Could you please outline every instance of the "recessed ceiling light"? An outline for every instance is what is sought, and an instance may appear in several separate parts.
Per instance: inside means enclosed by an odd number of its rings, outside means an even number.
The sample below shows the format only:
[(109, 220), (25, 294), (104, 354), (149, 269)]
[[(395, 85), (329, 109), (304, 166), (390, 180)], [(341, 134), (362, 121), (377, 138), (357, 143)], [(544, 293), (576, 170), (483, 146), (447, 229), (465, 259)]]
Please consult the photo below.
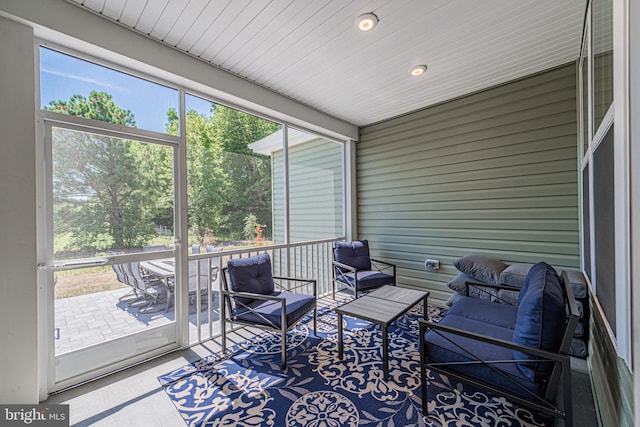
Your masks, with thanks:
[(378, 17), (373, 13), (366, 13), (361, 15), (355, 20), (355, 24), (356, 28), (363, 32), (367, 32), (373, 30), (377, 25), (379, 21)]
[(425, 73), (427, 69), (427, 66), (425, 65), (416, 65), (409, 70), (409, 74), (414, 77), (420, 76), (421, 75)]

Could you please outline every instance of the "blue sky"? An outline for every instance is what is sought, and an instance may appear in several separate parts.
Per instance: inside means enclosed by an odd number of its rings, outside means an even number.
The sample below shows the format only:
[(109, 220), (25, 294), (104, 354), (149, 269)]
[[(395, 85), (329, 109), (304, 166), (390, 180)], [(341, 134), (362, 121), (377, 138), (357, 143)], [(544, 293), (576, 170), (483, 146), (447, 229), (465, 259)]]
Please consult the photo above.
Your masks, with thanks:
[[(131, 110), (134, 115), (137, 128), (161, 132), (165, 132), (166, 114), (170, 108), (178, 109), (178, 91), (173, 89), (63, 54), (44, 48), (40, 48), (40, 86), (41, 106), (47, 106), (50, 101), (67, 100), (76, 93), (87, 97), (92, 90), (106, 92), (113, 96), (115, 104), (121, 108)], [(186, 104), (188, 109), (194, 109), (202, 114), (210, 115), (211, 102), (187, 94)]]

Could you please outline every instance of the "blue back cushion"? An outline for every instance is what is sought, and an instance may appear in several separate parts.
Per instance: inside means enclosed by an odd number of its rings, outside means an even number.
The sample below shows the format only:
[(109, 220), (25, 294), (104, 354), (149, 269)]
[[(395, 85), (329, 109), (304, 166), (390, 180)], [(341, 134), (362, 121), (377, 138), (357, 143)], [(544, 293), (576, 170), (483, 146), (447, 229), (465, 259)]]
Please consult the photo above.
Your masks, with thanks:
[[(266, 295), (270, 294), (274, 292), (274, 284), (270, 259), (269, 254), (266, 253), (248, 258), (230, 259), (227, 264), (230, 282), (231, 290), (237, 292), (248, 292)], [(248, 298), (239, 297), (235, 300), (243, 304), (247, 304), (255, 300)]]
[[(531, 276), (527, 273), (526, 277), (525, 278), (525, 282), (518, 294), (518, 305), (519, 305), (527, 291), (529, 285), (530, 279), (530, 277), (534, 277), (535, 276)], [(557, 270), (553, 269), (556, 273), (557, 275)], [(543, 264), (548, 265), (548, 264), (541, 262)], [(525, 264), (521, 264), (525, 266), (527, 265)]]
[[(526, 291), (522, 297), (518, 308), (516, 324), (513, 335), (513, 342), (526, 346), (555, 352), (559, 349), (565, 324), (565, 303), (560, 279), (555, 269), (544, 262), (540, 262), (531, 268), (526, 279)], [(549, 363), (518, 362), (518, 366), (522, 373), (530, 380), (537, 383), (542, 382), (549, 374), (553, 366)], [(537, 359), (524, 352), (514, 351), (514, 359)]]
[(335, 242), (334, 256), (336, 261), (350, 266), (360, 270), (371, 270), (371, 265), (368, 242), (367, 240), (346, 242)]

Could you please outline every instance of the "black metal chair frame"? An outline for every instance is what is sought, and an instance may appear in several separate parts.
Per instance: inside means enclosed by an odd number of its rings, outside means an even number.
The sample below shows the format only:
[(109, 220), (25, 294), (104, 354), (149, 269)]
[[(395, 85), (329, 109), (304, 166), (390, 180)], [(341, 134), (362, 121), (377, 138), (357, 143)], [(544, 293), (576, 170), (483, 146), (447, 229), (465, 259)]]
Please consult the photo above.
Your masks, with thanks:
[(499, 297), (497, 294), (493, 294), (487, 291), (486, 288), (490, 288), (499, 290), (503, 290), (514, 291), (519, 292), (521, 288), (516, 287), (508, 285), (497, 285), (472, 282), (465, 282), (465, 296), (470, 296), (470, 287), (477, 289), (481, 293), (487, 294), (490, 297), (488, 298), (498, 300), (494, 302), (498, 302), (507, 305), (514, 305), (509, 301)]
[[(282, 297), (245, 292), (237, 292), (229, 290), (227, 278), (227, 270), (226, 266), (222, 271), (221, 281), (222, 285), (222, 314), (221, 312), (222, 332), (221, 336), (222, 342), (222, 350), (226, 353), (226, 337), (227, 333), (226, 324), (240, 324), (244, 326), (249, 326), (267, 330), (274, 330), (280, 332), (282, 341), (281, 362), (282, 369), (286, 370), (286, 335), (287, 331), (298, 323), (312, 310), (308, 310), (299, 320), (287, 326), (286, 305), (286, 299)], [(272, 276), (274, 280), (275, 291), (279, 290), (286, 291), (291, 291), (302, 287), (311, 285), (313, 288), (313, 295), (316, 300), (313, 310), (313, 324), (314, 336), (317, 332), (317, 281), (314, 279), (308, 279), (276, 276)], [(275, 324), (260, 314), (254, 311), (252, 307), (236, 300), (231, 301), (233, 297), (247, 298), (255, 300), (272, 301), (281, 304), (281, 317), (280, 326)], [(233, 314), (232, 307), (235, 302), (236, 307), (240, 306), (252, 312), (265, 321), (268, 325), (246, 321), (237, 318)], [(299, 282), (302, 284), (295, 286), (284, 287), (280, 284), (276, 280), (292, 282)]]
[[(421, 371), (422, 406), (423, 414), (427, 416), (427, 368), (476, 387), (504, 397), (521, 405), (550, 416), (564, 419), (565, 425), (569, 427), (573, 425), (570, 358), (568, 352), (579, 315), (576, 302), (566, 272), (562, 272), (562, 278), (565, 300), (570, 310), (570, 314), (567, 319), (560, 348), (558, 353), (543, 350), (521, 345), (511, 342), (420, 319), (419, 320)], [(545, 363), (552, 363), (553, 367), (546, 386), (544, 398), (533, 392), (501, 370), (491, 365), (523, 362), (540, 364)], [(447, 333), (523, 352), (531, 356), (531, 359), (511, 360), (482, 360), (471, 351), (455, 343), (442, 333)], [(426, 360), (424, 335), (428, 330), (432, 330), (459, 349), (465, 352), (473, 360), (464, 362), (431, 362)], [(521, 390), (526, 397), (478, 378), (456, 371), (456, 366), (472, 366), (483, 365), (488, 367)], [(563, 386), (563, 408), (557, 407), (553, 401), (560, 379)], [(499, 289), (510, 288), (503, 285), (482, 285)], [(467, 294), (469, 285), (474, 285), (467, 282)]]
[(335, 261), (335, 245), (332, 252), (333, 254), (332, 267), (332, 296), (335, 301), (336, 284), (351, 287), (349, 284), (351, 278), (346, 274), (353, 273), (353, 281), (354, 297), (358, 299), (358, 292), (360, 292), (357, 274), (358, 271), (374, 271), (383, 272), (386, 270), (392, 269), (392, 273), (393, 279), (391, 283), (386, 283), (379, 285), (382, 286), (386, 284), (396, 286), (396, 265), (391, 263), (371, 258), (370, 259), (372, 270), (359, 270), (349, 265)]

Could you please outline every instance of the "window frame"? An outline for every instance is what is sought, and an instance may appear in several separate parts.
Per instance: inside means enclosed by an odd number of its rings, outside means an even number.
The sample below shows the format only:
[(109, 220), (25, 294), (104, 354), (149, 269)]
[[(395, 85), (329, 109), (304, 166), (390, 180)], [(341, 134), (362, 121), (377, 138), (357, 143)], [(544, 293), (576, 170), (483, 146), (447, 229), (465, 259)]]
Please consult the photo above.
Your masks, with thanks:
[[(290, 123), (275, 117), (279, 114), (275, 109), (273, 117), (246, 107), (221, 100), (196, 89), (199, 84), (180, 76), (170, 74), (179, 84), (173, 83), (165, 79), (124, 65), (117, 60), (109, 60), (110, 54), (101, 57), (83, 52), (42, 39), (35, 39), (36, 99), (38, 183), (37, 196), (43, 205), (38, 209), (38, 252), (44, 254), (52, 250), (48, 240), (52, 241), (53, 225), (47, 217), (46, 205), (52, 203), (46, 191), (52, 185), (46, 173), (51, 157), (46, 155), (45, 127), (58, 123), (67, 128), (76, 128), (83, 131), (91, 131), (120, 138), (133, 138), (141, 141), (171, 146), (177, 154), (174, 159), (174, 204), (174, 231), (176, 247), (176, 278), (181, 278), (182, 283), (188, 283), (187, 261), (189, 256), (185, 237), (188, 233), (187, 209), (186, 124), (185, 97), (187, 93), (236, 110), (281, 124), (285, 130)], [(40, 71), (39, 50), (40, 46), (164, 86), (176, 89), (179, 95), (179, 135), (173, 135), (44, 110), (40, 101)], [(39, 296), (39, 345), (41, 354), (40, 377), (40, 394), (45, 397), (56, 385), (52, 384), (54, 373), (53, 359), (49, 353), (53, 352), (52, 337), (50, 331), (53, 320), (53, 311), (46, 308), (48, 298), (54, 299), (46, 284), (52, 281), (53, 271), (43, 265), (39, 270), (38, 280), (43, 291)], [(343, 171), (342, 185), (344, 201), (342, 214), (344, 225), (342, 239), (354, 234), (355, 203), (353, 199), (355, 174), (354, 141), (346, 137), (342, 139), (331, 136), (334, 132), (317, 130), (320, 126), (309, 122), (309, 126), (290, 124), (296, 128), (342, 144)], [(188, 288), (183, 285), (181, 291), (176, 294), (176, 319), (180, 319), (176, 333), (178, 347), (189, 348), (188, 301)], [(105, 372), (125, 366), (120, 361), (117, 365), (108, 366), (98, 369)], [(287, 153), (288, 148), (285, 138), (283, 150)], [(159, 75), (170, 75), (165, 71), (158, 71)], [(288, 209), (284, 220), (288, 223)], [(286, 245), (291, 244), (288, 234)], [(152, 255), (139, 255), (144, 259)], [(264, 245), (260, 250), (270, 248)], [(288, 195), (288, 182), (285, 186)], [(113, 58), (119, 58), (114, 52)], [(165, 252), (173, 254), (174, 250)], [(88, 379), (83, 376), (80, 380)]]

